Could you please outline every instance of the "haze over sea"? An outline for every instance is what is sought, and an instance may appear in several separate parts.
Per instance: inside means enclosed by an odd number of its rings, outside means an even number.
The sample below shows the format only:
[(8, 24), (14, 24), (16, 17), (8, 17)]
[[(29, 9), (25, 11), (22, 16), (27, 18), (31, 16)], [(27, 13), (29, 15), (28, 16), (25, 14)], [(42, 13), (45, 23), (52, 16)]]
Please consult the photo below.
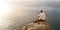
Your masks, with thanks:
[(60, 26), (59, 28), (60, 24), (60, 0), (0, 0), (0, 30), (21, 30), (23, 26), (38, 19), (38, 16), (37, 15), (39, 14), (41, 9), (45, 11), (46, 11), (46, 17), (47, 15), (46, 20), (50, 25), (50, 29), (53, 30), (60, 30)]

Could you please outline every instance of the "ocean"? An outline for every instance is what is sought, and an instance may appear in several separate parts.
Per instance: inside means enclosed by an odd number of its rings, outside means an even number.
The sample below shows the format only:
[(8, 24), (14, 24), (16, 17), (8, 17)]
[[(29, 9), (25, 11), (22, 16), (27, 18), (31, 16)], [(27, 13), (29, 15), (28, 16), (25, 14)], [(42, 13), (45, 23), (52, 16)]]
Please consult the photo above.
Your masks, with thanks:
[(46, 13), (46, 21), (49, 23), (50, 27), (51, 30), (60, 30), (60, 26), (59, 28), (60, 24), (60, 1), (58, 0), (45, 0), (47, 1), (41, 0), (42, 1), (38, 0), (24, 0), (26, 1), (22, 0), (18, 0), (16, 1), (12, 0), (14, 1), (10, 0), (9, 1), (7, 0), (3, 1), (1, 0), (0, 7), (0, 30), (22, 30), (22, 27), (27, 24), (37, 20), (39, 18), (38, 15), (40, 12), (40, 10), (44, 10)]

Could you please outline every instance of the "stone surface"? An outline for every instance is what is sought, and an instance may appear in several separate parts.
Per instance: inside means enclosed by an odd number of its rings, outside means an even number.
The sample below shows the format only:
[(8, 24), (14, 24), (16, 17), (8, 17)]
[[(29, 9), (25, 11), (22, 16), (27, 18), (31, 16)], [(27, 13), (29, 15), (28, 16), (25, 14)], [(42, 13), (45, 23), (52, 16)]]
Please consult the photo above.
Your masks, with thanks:
[(23, 30), (50, 30), (50, 28), (48, 22), (44, 20), (38, 20), (36, 21), (35, 21), (26, 25), (21, 29)]

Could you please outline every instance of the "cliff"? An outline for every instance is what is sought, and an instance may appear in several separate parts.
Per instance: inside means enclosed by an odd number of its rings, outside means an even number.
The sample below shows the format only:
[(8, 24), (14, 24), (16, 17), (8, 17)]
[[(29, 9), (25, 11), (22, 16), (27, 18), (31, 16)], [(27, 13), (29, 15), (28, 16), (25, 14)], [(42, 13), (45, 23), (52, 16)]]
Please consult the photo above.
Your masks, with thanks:
[(21, 29), (23, 30), (50, 30), (50, 28), (48, 22), (44, 20), (37, 20), (33, 22), (26, 25)]

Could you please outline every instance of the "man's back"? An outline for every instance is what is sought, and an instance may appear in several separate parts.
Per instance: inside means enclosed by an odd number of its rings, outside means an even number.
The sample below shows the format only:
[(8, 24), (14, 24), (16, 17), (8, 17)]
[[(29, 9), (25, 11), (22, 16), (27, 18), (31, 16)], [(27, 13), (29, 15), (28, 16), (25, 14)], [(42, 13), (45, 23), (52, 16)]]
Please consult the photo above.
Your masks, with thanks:
[(38, 13), (39, 19), (45, 20), (46, 18), (45, 12), (43, 11), (42, 13), (41, 11), (39, 15)]

